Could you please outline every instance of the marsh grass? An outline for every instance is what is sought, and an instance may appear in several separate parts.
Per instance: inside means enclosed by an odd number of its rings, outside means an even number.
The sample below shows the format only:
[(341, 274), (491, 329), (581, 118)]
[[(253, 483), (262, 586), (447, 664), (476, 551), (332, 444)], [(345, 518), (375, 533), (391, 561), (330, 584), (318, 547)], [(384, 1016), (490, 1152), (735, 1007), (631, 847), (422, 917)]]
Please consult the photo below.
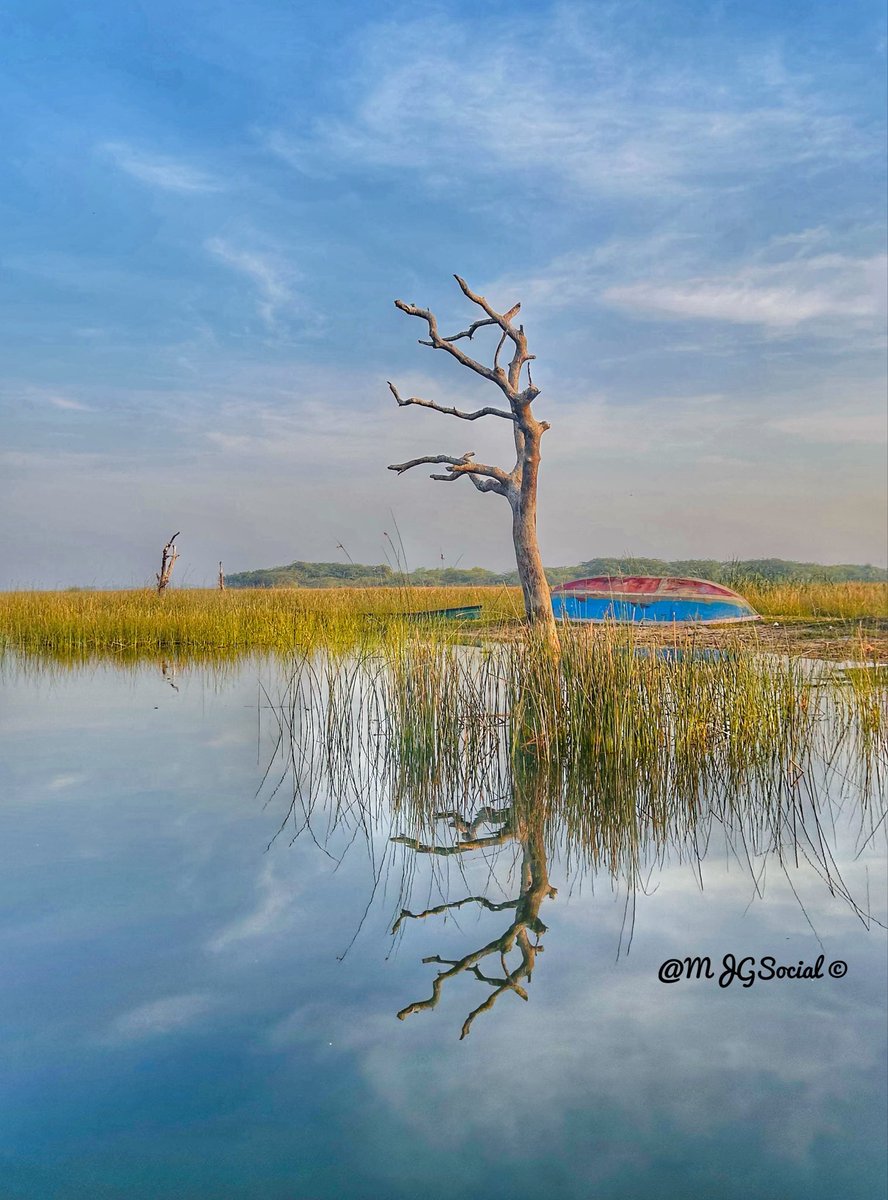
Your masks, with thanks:
[[(0, 644), (22, 652), (77, 657), (99, 654), (128, 657), (175, 653), (198, 655), (208, 653), (235, 656), (252, 651), (304, 651), (321, 649), (336, 653), (403, 639), (413, 622), (399, 621), (399, 614), (479, 604), (482, 608), (481, 622), (434, 624), (437, 639), (450, 642), (455, 633), (505, 633), (519, 625), (523, 609), (518, 588), (415, 588), (406, 586), (389, 588), (174, 590), (159, 596), (151, 589), (124, 591), (0, 592)], [(844, 583), (840, 584), (749, 584), (744, 593), (763, 616), (794, 620), (834, 618), (841, 621), (888, 616), (888, 585)]]
[[(359, 811), (383, 797), (419, 829), (443, 809), (544, 791), (549, 809), (580, 844), (614, 854), (618, 844), (603, 831), (643, 827), (660, 836), (709, 796), (728, 804), (780, 805), (817, 762), (862, 780), (866, 791), (885, 768), (886, 687), (882, 674), (866, 665), (867, 644), (861, 639), (857, 669), (830, 672), (784, 655), (767, 655), (728, 627), (716, 652), (697, 650), (694, 631), (673, 630), (671, 645), (655, 646), (633, 626), (562, 627), (562, 654), (557, 660), (525, 630), (519, 618), (518, 595), (510, 589), (368, 589), (215, 591), (18, 593), (0, 594), (0, 628), (6, 645), (20, 661), (68, 666), (107, 659), (127, 667), (151, 661), (175, 684), (176, 671), (195, 664), (221, 670), (248, 655), (277, 654), (296, 663), (286, 699), (268, 703), (281, 717), (278, 745), (302, 795), (320, 780), (339, 805)], [(481, 603), (484, 620), (467, 624), (402, 620), (403, 613)], [(858, 611), (875, 585), (812, 585), (819, 605), (854, 596)], [(768, 592), (788, 605), (784, 588)]]
[(734, 585), (760, 615), (795, 620), (832, 618), (844, 620), (853, 620), (869, 618), (888, 618), (888, 584), (849, 582), (832, 583), (741, 581)]
[(531, 640), (478, 649), (438, 642), (394, 644), (331, 664), (317, 658), (300, 660), (281, 704), (279, 749), (289, 759), (295, 786), (288, 820), (309, 822), (318, 794), (327, 795), (336, 814), (357, 813), (367, 822), (384, 810), (392, 810), (411, 839), (429, 838), (442, 813), (468, 813), (498, 803), (535, 805), (570, 851), (614, 869), (636, 860), (641, 846), (686, 838), (707, 813), (729, 826), (740, 813), (744, 828), (782, 837), (805, 792), (829, 777), (861, 797), (861, 814), (882, 781), (885, 767), (886, 689), (869, 677), (845, 687), (828, 674), (814, 676), (803, 662), (749, 655), (742, 647), (714, 656), (639, 654), (627, 629), (610, 625), (596, 638), (568, 637), (559, 663)]
[(397, 588), (335, 589), (170, 590), (160, 596), (148, 589), (119, 592), (0, 592), (0, 637), (8, 648), (25, 653), (151, 655), (166, 653), (237, 655), (252, 651), (302, 651), (320, 649), (335, 653), (401, 638), (415, 622), (399, 621), (399, 614), (481, 603), (485, 623), (517, 620), (516, 595), (509, 589), (484, 588), (414, 589)]
[[(558, 895), (549, 878), (554, 867), (571, 888), (608, 882), (624, 911), (617, 954), (632, 943), (637, 894), (653, 889), (660, 866), (682, 864), (703, 888), (703, 861), (711, 850), (735, 863), (753, 899), (764, 895), (767, 871), (782, 872), (807, 919), (805, 901), (791, 875), (814, 876), (866, 926), (880, 920), (835, 863), (835, 825), (848, 826), (858, 854), (885, 831), (886, 689), (875, 672), (843, 673), (801, 661), (753, 654), (740, 642), (715, 655), (677, 646), (664, 653), (636, 643), (632, 627), (604, 625), (592, 637), (566, 630), (560, 659), (531, 637), (472, 647), (430, 638), (388, 643), (350, 656), (306, 655), (298, 658), (284, 695), (267, 699), (278, 735), (262, 788), (266, 802), (290, 795), (275, 837), (308, 837), (337, 861), (353, 847), (368, 854), (368, 900), (352, 942), (379, 896), (394, 938), (428, 917), (459, 920), (460, 941), (421, 960), (436, 967), (429, 995), (398, 1010), (399, 1019), (434, 1008), (456, 978), (474, 979), (472, 1007), (463, 1021), (460, 1037), (507, 992), (528, 1000), (528, 987), (547, 929), (540, 905)], [(473, 910), (480, 916), (477, 933), (461, 924)]]

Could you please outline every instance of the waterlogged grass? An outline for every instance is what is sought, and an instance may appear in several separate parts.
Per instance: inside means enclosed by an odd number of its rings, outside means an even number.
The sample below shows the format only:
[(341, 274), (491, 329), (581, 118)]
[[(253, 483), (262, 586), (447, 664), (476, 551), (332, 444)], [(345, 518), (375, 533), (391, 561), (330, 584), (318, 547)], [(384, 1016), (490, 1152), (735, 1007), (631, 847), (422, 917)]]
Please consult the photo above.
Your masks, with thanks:
[(24, 653), (86, 655), (109, 653), (122, 656), (212, 652), (234, 656), (245, 652), (323, 649), (334, 652), (402, 637), (413, 623), (397, 621), (397, 614), (468, 605), (481, 604), (485, 621), (517, 621), (521, 595), (514, 589), (473, 588), (425, 589), (338, 589), (172, 590), (161, 596), (148, 589), (119, 592), (0, 592), (0, 636), (7, 647)]
[[(855, 669), (812, 673), (810, 664), (762, 653), (755, 626), (722, 629), (717, 652), (696, 649), (694, 628), (663, 631), (672, 645), (652, 644), (644, 631), (629, 625), (563, 626), (561, 659), (555, 660), (523, 627), (517, 588), (374, 589), (268, 589), (219, 591), (28, 592), (0, 593), (0, 639), (15, 657), (65, 666), (105, 657), (126, 665), (155, 660), (166, 675), (191, 664), (218, 666), (252, 654), (281, 653), (299, 660), (304, 680), (323, 663), (323, 679), (315, 679), (305, 711), (314, 713), (322, 702), (345, 748), (369, 711), (386, 748), (380, 778), (389, 779), (392, 761), (398, 764), (395, 795), (478, 790), (478, 764), (499, 764), (505, 735), (510, 765), (527, 753), (540, 769), (559, 773), (558, 791), (592, 792), (616, 805), (626, 796), (693, 795), (711, 783), (735, 792), (751, 784), (765, 789), (803, 766), (813, 731), (832, 730), (840, 740), (854, 731), (856, 754), (871, 763), (885, 729), (885, 671), (868, 665), (867, 645), (860, 639)], [(749, 597), (764, 608), (844, 612), (859, 616), (880, 610), (887, 590), (880, 584), (773, 586)], [(481, 604), (482, 621), (463, 623), (401, 621), (400, 614)], [(344, 695), (355, 708), (348, 717), (336, 698)]]
[[(509, 925), (502, 937), (468, 956), (522, 948), (521, 977), (527, 984), (543, 927), (537, 908), (551, 897), (547, 861), (606, 872), (630, 893), (646, 887), (656, 863), (678, 857), (698, 871), (708, 843), (727, 844), (757, 892), (766, 858), (776, 855), (781, 866), (806, 861), (851, 905), (822, 836), (838, 808), (858, 824), (860, 847), (883, 835), (888, 691), (882, 670), (861, 663), (850, 669), (762, 652), (738, 627), (726, 627), (716, 650), (695, 645), (695, 632), (666, 631), (673, 644), (654, 644), (633, 626), (564, 627), (558, 658), (520, 624), (512, 593), (496, 590), (298, 591), (130, 593), (19, 594), (0, 598), (5, 634), (25, 671), (113, 656), (114, 663), (155, 662), (172, 687), (189, 663), (238, 670), (245, 654), (283, 653), (293, 672), (283, 692), (265, 689), (260, 720), (271, 720), (275, 745), (261, 789), (267, 804), (284, 802), (279, 831), (287, 838), (307, 833), (321, 845), (364, 840), (377, 884), (395, 854), (402, 865), (393, 925), (449, 908), (449, 901), (414, 914), (409, 908), (413, 874), (422, 862), (460, 864), (459, 855), (513, 849), (518, 895), (466, 896), (459, 891), (454, 906), (472, 903), (504, 913)], [(486, 621), (462, 628), (400, 621), (397, 613), (475, 603), (483, 604)], [(494, 997), (511, 984), (482, 971)], [(435, 993), (400, 1012), (400, 1016), (434, 1005)], [(474, 644), (464, 644), (468, 628), (479, 631)]]
[(639, 653), (628, 630), (607, 626), (597, 638), (568, 638), (559, 662), (531, 639), (478, 649), (431, 641), (393, 646), (334, 664), (318, 658), (301, 660), (284, 703), (281, 746), (289, 748), (298, 779), (325, 779), (324, 789), (353, 803), (383, 795), (413, 821), (415, 837), (441, 812), (531, 793), (590, 846), (598, 836), (588, 821), (625, 823), (642, 812), (646, 825), (665, 834), (676, 816), (683, 819), (709, 796), (728, 804), (779, 804), (819, 764), (858, 781), (867, 792), (885, 766), (886, 691), (877, 678), (861, 673), (850, 687), (826, 672), (814, 676), (804, 662), (748, 654), (741, 646), (714, 656)]
[[(397, 621), (398, 614), (481, 604), (482, 620), (461, 627), (487, 633), (518, 626), (523, 610), (518, 588), (405, 588), (329, 589), (172, 590), (159, 597), (153, 590), (0, 593), (0, 644), (22, 652), (75, 658), (100, 654), (134, 658), (162, 654), (237, 656), (246, 652), (323, 649), (335, 652), (404, 639), (413, 623)], [(750, 584), (741, 590), (764, 617), (780, 620), (824, 619), (855, 620), (888, 616), (888, 584), (843, 583), (839, 584)], [(451, 640), (453, 625), (436, 625), (438, 639)]]
[(423, 989), (431, 993), (400, 1008), (399, 1019), (433, 1009), (462, 974), (475, 1004), (462, 1023), (461, 1037), (507, 993), (525, 999), (547, 930), (544, 903), (557, 897), (553, 869), (573, 887), (586, 875), (603, 875), (624, 898), (624, 935), (631, 942), (635, 896), (655, 887), (659, 866), (685, 862), (701, 887), (706, 853), (728, 854), (753, 898), (764, 894), (766, 867), (790, 874), (808, 868), (867, 925), (878, 919), (842, 879), (829, 838), (837, 820), (848, 822), (859, 853), (885, 833), (886, 690), (875, 673), (857, 672), (843, 683), (834, 669), (749, 653), (741, 643), (717, 654), (651, 652), (627, 627), (603, 626), (594, 637), (566, 637), (559, 660), (531, 637), (475, 648), (425, 638), (337, 659), (318, 653), (299, 659), (284, 695), (266, 697), (279, 736), (262, 785), (266, 806), (292, 790), (276, 836), (308, 836), (336, 858), (363, 843), (374, 878), (370, 895), (391, 906), (391, 933), (397, 937), (414, 921), (483, 912), (484, 927), (473, 932), (468, 919), (461, 948), (423, 958), (436, 972)]

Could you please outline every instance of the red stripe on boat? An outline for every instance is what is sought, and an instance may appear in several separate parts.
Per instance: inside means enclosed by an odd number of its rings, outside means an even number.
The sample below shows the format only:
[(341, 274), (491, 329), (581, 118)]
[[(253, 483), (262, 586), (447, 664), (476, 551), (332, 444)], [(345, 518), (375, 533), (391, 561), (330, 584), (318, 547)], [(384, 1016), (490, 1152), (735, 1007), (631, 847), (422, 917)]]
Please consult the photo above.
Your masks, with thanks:
[(710, 581), (689, 578), (637, 576), (598, 576), (568, 582), (553, 588), (552, 593), (568, 593), (577, 592), (620, 595), (659, 596), (692, 595), (739, 599), (737, 593), (726, 587)]

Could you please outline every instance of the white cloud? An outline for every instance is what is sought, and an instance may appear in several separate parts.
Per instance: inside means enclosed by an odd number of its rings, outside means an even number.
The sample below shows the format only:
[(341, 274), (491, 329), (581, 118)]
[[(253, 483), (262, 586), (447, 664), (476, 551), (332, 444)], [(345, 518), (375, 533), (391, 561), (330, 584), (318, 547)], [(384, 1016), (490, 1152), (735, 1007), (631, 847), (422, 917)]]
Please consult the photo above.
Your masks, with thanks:
[(596, 197), (636, 195), (653, 202), (667, 193), (685, 196), (701, 187), (721, 191), (748, 187), (770, 168), (879, 155), (879, 147), (822, 104), (803, 79), (793, 79), (769, 50), (738, 63), (735, 55), (711, 63), (703, 53), (692, 63), (641, 58), (637, 47), (564, 12), (545, 24), (517, 20), (491, 42), (478, 27), (435, 19), (379, 26), (362, 34), (350, 114), (317, 122), (310, 138), (277, 130), (263, 135), (266, 148), (305, 172), (315, 164), (356, 162), (421, 172), (432, 186), (454, 188), (478, 178), (514, 173), (525, 177), (534, 189), (566, 186)]
[(287, 929), (298, 918), (295, 902), (301, 889), (292, 877), (282, 878), (276, 873), (274, 859), (268, 859), (256, 886), (260, 897), (253, 911), (236, 920), (215, 934), (207, 944), (207, 949), (215, 955), (239, 943), (248, 942), (254, 945)]
[[(750, 337), (812, 335), (846, 355), (850, 349), (868, 351), (883, 346), (888, 290), (888, 259), (884, 254), (856, 255), (845, 248), (849, 235), (820, 228), (772, 239), (749, 252), (746, 258), (714, 272), (709, 252), (699, 238), (666, 231), (648, 237), (612, 239), (585, 253), (559, 256), (534, 271), (505, 275), (483, 286), (484, 293), (508, 304), (520, 297), (528, 313), (556, 315), (567, 309), (604, 305), (635, 318), (671, 318), (693, 328), (697, 345), (689, 347), (671, 340), (671, 351), (713, 349), (713, 326), (739, 326), (750, 330)], [(868, 228), (854, 229), (851, 236), (868, 237)]]
[(84, 774), (78, 773), (55, 775), (47, 785), (47, 790), (51, 792), (56, 792), (66, 790), (80, 785), (86, 781), (88, 777)]
[(20, 388), (14, 384), (6, 386), (0, 384), (0, 400), (7, 400), (16, 404), (22, 399), (38, 407), (47, 406), (64, 412), (89, 412), (94, 411), (93, 407), (64, 393), (48, 388), (36, 386), (27, 386)]
[(147, 185), (169, 191), (184, 193), (209, 193), (223, 190), (222, 183), (207, 173), (182, 161), (141, 151), (124, 143), (110, 142), (100, 148), (112, 158), (118, 167), (130, 176)]
[(261, 318), (269, 325), (273, 325), (281, 310), (291, 305), (294, 299), (292, 285), (296, 274), (279, 253), (274, 255), (240, 247), (223, 238), (215, 237), (207, 240), (204, 244), (207, 251), (233, 270), (247, 277), (258, 291), (260, 298), (258, 307)]
[(167, 1034), (191, 1024), (212, 1007), (213, 1000), (209, 994), (199, 992), (164, 997), (139, 1006), (120, 1015), (112, 1021), (104, 1040), (110, 1042), (127, 1042), (140, 1040), (144, 1038)]
[(56, 394), (48, 394), (43, 397), (46, 403), (58, 409), (68, 411), (92, 411), (89, 406), (65, 396)]
[(637, 313), (720, 321), (788, 329), (816, 320), (850, 322), (879, 320), (885, 310), (886, 257), (855, 258), (835, 253), (777, 263), (748, 265), (730, 274), (698, 277), (682, 281), (647, 281), (608, 288), (601, 294), (605, 302)]

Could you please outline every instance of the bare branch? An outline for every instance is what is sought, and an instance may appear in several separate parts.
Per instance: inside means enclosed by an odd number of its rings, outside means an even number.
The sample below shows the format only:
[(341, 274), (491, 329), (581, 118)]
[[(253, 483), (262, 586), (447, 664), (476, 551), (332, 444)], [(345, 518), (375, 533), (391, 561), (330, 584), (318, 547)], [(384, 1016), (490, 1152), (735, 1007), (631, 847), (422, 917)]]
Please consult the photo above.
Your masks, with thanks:
[(498, 373), (493, 369), (485, 366), (466, 354), (450, 340), (443, 338), (438, 331), (437, 320), (432, 311), (395, 299), (395, 306), (406, 314), (420, 318), (426, 322), (429, 332), (429, 341), (419, 341), (436, 349), (443, 349), (464, 366), (497, 385), (509, 399), (513, 399), (513, 391), (504, 373)]
[[(480, 328), (496, 324), (496, 321), (491, 318), (483, 318), (471, 324), (467, 330), (458, 333), (444, 338), (445, 341), (453, 342), (465, 338), (472, 339), (475, 333)], [(433, 343), (427, 342), (421, 343), (430, 345)]]
[[(457, 960), (446, 960), (437, 955), (429, 956), (423, 959), (423, 963), (436, 963), (450, 968), (437, 974), (432, 983), (432, 994), (428, 999), (412, 1003), (397, 1013), (398, 1019), (402, 1020), (414, 1013), (435, 1008), (439, 1002), (443, 987), (447, 980), (467, 971), (475, 975), (478, 980), (494, 988), (486, 1000), (469, 1014), (462, 1027), (460, 1041), (467, 1036), (476, 1017), (492, 1008), (500, 996), (506, 991), (513, 991), (526, 1001), (529, 997), (519, 981), (523, 979), (530, 980), (536, 952), (542, 947), (532, 947), (523, 935), (523, 924), (519, 918), (497, 939)], [(505, 978), (500, 979), (486, 976), (481, 970), (479, 965), (486, 957), (498, 952), (503, 965)], [(517, 939), (521, 953), (521, 960), (514, 970), (508, 971), (505, 965), (505, 955), (515, 944)]]
[(485, 311), (491, 321), (498, 325), (516, 341), (520, 334), (511, 326), (511, 320), (520, 310), (520, 302), (515, 305), (505, 314), (501, 314), (494, 310), (487, 300), (482, 296), (473, 292), (459, 275), (453, 275), (457, 282), (466, 297)]
[(416, 397), (402, 398), (392, 381), (387, 381), (388, 386), (399, 406), (404, 407), (413, 405), (424, 407), (469, 421), (473, 421), (483, 416), (494, 415), (514, 422), (515, 418), (514, 413), (489, 406), (469, 413), (450, 407), (440, 405), (435, 402)]
[(502, 484), (495, 480), (479, 478), (477, 475), (471, 474), (468, 477), (479, 492), (486, 493), (496, 493), (504, 496), (508, 496), (509, 489), (506, 485)]
[[(428, 999), (412, 1003), (397, 1013), (398, 1020), (403, 1020), (408, 1016), (421, 1011), (435, 1008), (439, 1002), (443, 985), (448, 979), (458, 975), (490, 955), (500, 950), (504, 942), (511, 936), (514, 942), (513, 926), (510, 926), (505, 935), (470, 953), (460, 960), (443, 960), (437, 955), (422, 959), (424, 963), (437, 963), (450, 966), (449, 970), (438, 973), (432, 983), (432, 994)], [(467, 1032), (464, 1026), (463, 1037)]]
[(506, 330), (504, 330), (497, 346), (494, 356), (494, 369), (497, 371), (501, 370), (499, 363), (499, 355), (508, 335)]
[(450, 471), (455, 477), (464, 474), (485, 476), (495, 480), (503, 486), (507, 486), (510, 478), (507, 472), (498, 467), (466, 461), (452, 466)]
[[(481, 319), (472, 323), (467, 330), (445, 338), (444, 340), (451, 342), (464, 338), (471, 340), (478, 329), (487, 326), (500, 324), (499, 315)], [(502, 316), (504, 320), (509, 321), (520, 311), (520, 302)], [(421, 343), (431, 345), (432, 343), (425, 341)]]
[(392, 929), (392, 934), (396, 933), (405, 919), (422, 919), (445, 912), (451, 909), (457, 909), (468, 903), (477, 903), (490, 911), (498, 912), (507, 909), (517, 907), (520, 902), (520, 898), (513, 900), (495, 903), (482, 896), (470, 896), (461, 900), (442, 904), (419, 913), (413, 913), (406, 909), (402, 910)]
[[(485, 1001), (470, 1013), (463, 1024), (459, 1040), (466, 1038), (476, 1017), (492, 1008), (501, 994), (508, 990), (514, 991), (526, 1002), (529, 998), (526, 991), (518, 985), (517, 979), (525, 975), (529, 978), (530, 972), (523, 963), (497, 987), (489, 995)], [(483, 982), (490, 982), (484, 978)]]
[[(516, 330), (511, 320), (520, 310), (520, 302), (504, 314), (497, 313), (483, 296), (472, 291), (460, 276), (454, 275), (455, 279), (466, 297), (483, 309), (491, 320), (503, 330), (504, 336), (497, 349), (494, 361), (494, 371), (498, 379), (505, 375), (508, 385), (508, 390), (504, 389), (512, 402), (522, 408), (527, 407), (539, 393), (529, 376), (527, 389), (521, 390), (520, 377), (524, 364), (533, 360), (535, 356), (528, 353), (526, 336), (523, 325), (519, 325)], [(507, 376), (498, 366), (498, 358), (501, 347), (507, 335), (515, 345), (515, 352), (510, 363)]]
[(454, 465), (463, 464), (471, 454), (459, 458), (446, 455), (424, 456), (411, 460), (401, 464), (395, 464), (389, 465), (387, 469), (401, 474), (410, 469), (416, 466), (426, 464), (448, 463)]
[(454, 855), (488, 847), (502, 845), (514, 838), (514, 834), (510, 830), (492, 836), (477, 838), (467, 841), (460, 842), (450, 846), (438, 846), (424, 844), (417, 840), (403, 835), (394, 837), (390, 839), (393, 843), (405, 845), (418, 852), (446, 856)]
[(512, 481), (510, 475), (499, 467), (472, 462), (474, 452), (467, 452), (460, 457), (445, 455), (422, 456), (404, 463), (391, 465), (387, 468), (401, 474), (417, 465), (445, 463), (449, 465), (448, 474), (433, 474), (429, 477), (439, 481), (452, 482), (464, 475), (469, 475), (478, 487), (477, 475), (490, 482), (490, 486), (484, 485), (478, 490), (487, 491), (500, 491), (505, 495)]
[(501, 808), (495, 808), (491, 805), (484, 805), (478, 809), (473, 819), (469, 821), (459, 810), (446, 810), (434, 812), (434, 821), (447, 821), (452, 829), (461, 834), (474, 836), (483, 824), (503, 826), (512, 825), (514, 818), (514, 807), (511, 803)]

